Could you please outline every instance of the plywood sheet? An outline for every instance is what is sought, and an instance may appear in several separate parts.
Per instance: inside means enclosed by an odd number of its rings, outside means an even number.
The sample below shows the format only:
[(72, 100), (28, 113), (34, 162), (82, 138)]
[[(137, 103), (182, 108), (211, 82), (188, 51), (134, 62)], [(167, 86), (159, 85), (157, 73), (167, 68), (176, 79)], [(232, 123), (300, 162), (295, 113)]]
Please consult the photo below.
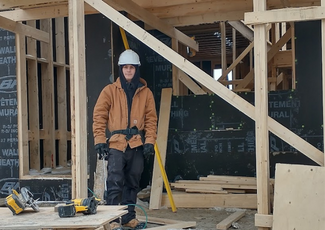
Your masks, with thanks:
[(123, 210), (127, 206), (106, 206), (98, 206), (97, 213), (93, 215), (84, 215), (81, 213), (77, 213), (76, 216), (68, 218), (60, 218), (57, 212), (54, 211), (54, 207), (40, 207), (40, 212), (35, 212), (31, 209), (27, 209), (23, 212), (18, 215), (13, 215), (9, 208), (5, 207), (0, 209), (0, 229), (23, 229), (54, 228), (97, 228), (106, 224), (113, 220), (117, 217), (119, 217), (127, 213), (127, 210)]
[(276, 164), (275, 185), (274, 209), (273, 218), (273, 230), (307, 230), (305, 229), (321, 230), (325, 229), (325, 167), (281, 164)]

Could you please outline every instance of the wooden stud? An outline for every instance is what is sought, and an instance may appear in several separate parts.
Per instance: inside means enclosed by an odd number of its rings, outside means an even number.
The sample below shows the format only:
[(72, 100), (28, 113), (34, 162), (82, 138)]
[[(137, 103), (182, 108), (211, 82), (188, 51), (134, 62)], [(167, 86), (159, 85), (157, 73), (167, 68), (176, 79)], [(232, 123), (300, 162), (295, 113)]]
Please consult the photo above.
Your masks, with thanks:
[(64, 18), (56, 18), (55, 21), (56, 54), (56, 62), (63, 65), (57, 67), (57, 100), (58, 106), (57, 104), (58, 113), (57, 111), (58, 117), (58, 129), (61, 135), (60, 136), (58, 149), (59, 153), (58, 165), (62, 166), (67, 166), (67, 103), (66, 86), (67, 88), (66, 81), (66, 65), (65, 67), (66, 62), (65, 51), (66, 50), (65, 43), (64, 22)]
[(226, 25), (224, 21), (223, 21), (218, 24), (220, 24), (221, 36), (221, 64), (222, 74), (223, 76), (226, 69), (227, 69), (227, 65), (226, 42)]
[[(39, 100), (38, 77), (38, 68), (37, 59), (32, 59), (27, 60), (28, 76), (28, 95), (29, 117), (29, 130), (34, 134), (32, 139), (29, 144), (29, 149), (30, 169), (41, 170), (40, 155), (40, 145), (39, 128), (40, 130), (39, 122), (40, 124), (39, 115)], [(27, 37), (27, 54), (37, 58), (37, 53), (36, 40)], [(28, 21), (26, 25), (36, 28), (36, 21)]]
[(26, 57), (25, 36), (21, 34), (16, 34), (16, 49), (17, 61), (16, 65), (17, 69), (16, 71), (17, 83), (17, 94), (18, 112), (17, 116), (18, 124), (18, 139), (19, 161), (19, 177), (23, 177), (29, 173), (29, 157), (28, 134), (27, 129), (28, 131), (28, 112), (27, 103), (28, 105), (26, 94), (27, 96), (27, 91), (26, 68)]
[(87, 197), (88, 192), (87, 187), (87, 101), (85, 67), (85, 39), (84, 4), (80, 4), (80, 0), (69, 0), (69, 32), (70, 74), (72, 90), (71, 91), (71, 117), (72, 122), (71, 126), (72, 138), (72, 166), (73, 164), (72, 173), (72, 198), (78, 198)]
[[(237, 47), (236, 38), (236, 29), (233, 28), (232, 31), (232, 61), (234, 62), (236, 59), (236, 52), (237, 54), (236, 45)], [(235, 80), (236, 78), (237, 71), (236, 70), (236, 66), (232, 71), (232, 80)], [(233, 85), (233, 90), (235, 87), (235, 85)]]
[(41, 43), (41, 58), (45, 58), (49, 63), (41, 64), (42, 88), (42, 114), (43, 128), (47, 135), (43, 142), (43, 167), (48, 168), (52, 168), (56, 167), (55, 141), (55, 125), (54, 102), (54, 87), (53, 64), (52, 27), (52, 21), (49, 19), (45, 19), (40, 21), (40, 29), (50, 34), (50, 43)]
[[(174, 65), (172, 65), (172, 81), (173, 91), (173, 95), (177, 96), (180, 95), (180, 91), (179, 76), (179, 69)], [(178, 46), (179, 48), (178, 40), (174, 38), (171, 38), (172, 44), (172, 49), (176, 52), (178, 52)]]
[[(296, 89), (296, 65), (295, 48), (295, 25), (294, 23), (290, 23), (291, 33), (291, 41), (292, 57), (292, 89)], [(323, 42), (322, 44), (324, 44)]]

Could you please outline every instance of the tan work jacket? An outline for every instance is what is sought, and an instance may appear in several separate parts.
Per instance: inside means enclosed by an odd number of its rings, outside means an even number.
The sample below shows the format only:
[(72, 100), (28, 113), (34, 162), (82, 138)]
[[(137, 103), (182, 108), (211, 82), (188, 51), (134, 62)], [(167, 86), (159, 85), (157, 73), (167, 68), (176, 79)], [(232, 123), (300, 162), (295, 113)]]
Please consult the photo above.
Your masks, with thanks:
[[(110, 132), (129, 128), (128, 127), (128, 107), (126, 94), (121, 85), (120, 78), (119, 78), (112, 84), (110, 84), (105, 87), (100, 94), (95, 105), (93, 115), (93, 124), (94, 144), (102, 143), (106, 143), (106, 126)], [(145, 133), (145, 143), (155, 144), (157, 136), (157, 117), (154, 98), (152, 93), (144, 79), (140, 78), (140, 82), (144, 85), (137, 89), (134, 95), (130, 115), (130, 128), (136, 126), (139, 130), (143, 130)], [(117, 149), (124, 152), (128, 143), (131, 148), (134, 148), (143, 145), (142, 140), (140, 135), (134, 135), (128, 142), (125, 138), (125, 134), (114, 134), (109, 140), (109, 148)]]

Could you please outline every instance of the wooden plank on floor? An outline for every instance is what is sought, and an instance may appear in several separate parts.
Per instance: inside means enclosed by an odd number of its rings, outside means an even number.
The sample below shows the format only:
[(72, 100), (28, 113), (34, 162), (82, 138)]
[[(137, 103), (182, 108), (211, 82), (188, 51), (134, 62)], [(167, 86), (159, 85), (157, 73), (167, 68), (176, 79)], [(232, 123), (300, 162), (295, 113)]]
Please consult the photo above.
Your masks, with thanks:
[(245, 211), (236, 211), (236, 212), (232, 214), (225, 219), (221, 221), (221, 222), (216, 225), (216, 228), (221, 230), (225, 230), (229, 228), (232, 224), (234, 222), (240, 219), (245, 215)]
[[(173, 193), (173, 197), (175, 202), (175, 205), (179, 208), (201, 208), (224, 207), (243, 208), (252, 209), (257, 209), (257, 194), (206, 194), (184, 193)], [(163, 194), (162, 199), (162, 206), (171, 207), (168, 199), (167, 194)]]
[(147, 229), (154, 230), (163, 230), (180, 229), (195, 227), (196, 226), (196, 222), (180, 222), (182, 223), (171, 224), (163, 226), (149, 228)]
[(275, 182), (273, 222), (273, 230), (286, 230), (325, 229), (325, 220), (324, 216), (325, 210), (325, 167), (299, 165), (281, 164), (277, 164), (275, 174)]

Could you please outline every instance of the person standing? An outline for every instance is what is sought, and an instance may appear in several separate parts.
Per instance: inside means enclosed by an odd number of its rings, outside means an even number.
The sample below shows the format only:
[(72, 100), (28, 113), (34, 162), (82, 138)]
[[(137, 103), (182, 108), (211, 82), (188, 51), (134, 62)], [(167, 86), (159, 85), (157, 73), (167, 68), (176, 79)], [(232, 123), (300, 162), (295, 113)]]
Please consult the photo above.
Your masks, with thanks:
[[(141, 64), (138, 54), (132, 50), (128, 49), (121, 53), (118, 61), (119, 71), (119, 76), (115, 82), (106, 86), (101, 92), (97, 100), (93, 113), (93, 130), (95, 147), (100, 159), (108, 159), (107, 196), (106, 201), (107, 205), (128, 205), (128, 213), (122, 216), (122, 223), (123, 229), (140, 229), (144, 226), (136, 218), (135, 206), (139, 189), (139, 184), (144, 165), (144, 158), (154, 154), (154, 146), (157, 136), (157, 116), (155, 103), (152, 91), (148, 88), (145, 80), (141, 78), (139, 68)], [(111, 222), (111, 230), (117, 230), (122, 229), (117, 219)], [(111, 136), (106, 143), (106, 127), (111, 132)]]

